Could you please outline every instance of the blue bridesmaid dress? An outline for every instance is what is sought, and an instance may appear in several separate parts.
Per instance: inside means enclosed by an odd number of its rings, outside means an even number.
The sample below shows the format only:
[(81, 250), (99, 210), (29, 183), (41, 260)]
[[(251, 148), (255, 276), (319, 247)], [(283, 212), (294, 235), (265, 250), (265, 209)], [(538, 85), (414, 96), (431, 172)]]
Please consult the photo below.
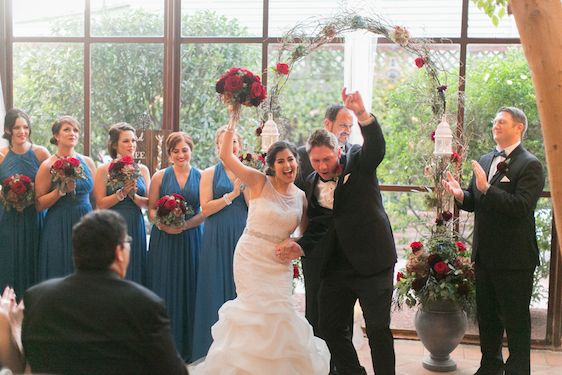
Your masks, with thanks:
[[(223, 303), (236, 297), (236, 293), (233, 275), (233, 260), (235, 247), (246, 225), (248, 209), (242, 193), (232, 201), (232, 204), (206, 218), (202, 241), (201, 253), (199, 263), (196, 300), (195, 307), (195, 319), (193, 349), (192, 359), (196, 360), (205, 356), (212, 342), (211, 328), (218, 320), (218, 311)], [(225, 171), (222, 163), (218, 163), (215, 167), (213, 179), (213, 199), (217, 199), (233, 190), (233, 186)]]
[[(44, 211), (37, 213), (35, 205), (30, 205), (20, 214), (14, 209), (7, 210), (3, 209), (4, 213), (0, 217), (0, 287), (2, 291), (7, 284), (14, 288), (18, 298), (22, 298), (26, 289), (38, 281), (38, 256), (40, 236), (44, 215)], [(0, 166), (0, 181), (16, 174), (26, 175), (34, 182), (40, 163), (31, 147), (25, 154), (17, 154), (10, 150), (5, 157), (3, 162)]]
[[(200, 249), (202, 228), (198, 226), (178, 234), (171, 235), (159, 230), (156, 225), (152, 225), (147, 264), (147, 286), (164, 300), (171, 320), (171, 328), (176, 347), (182, 358), (187, 362), (191, 362), (194, 316), (198, 261)], [(165, 169), (159, 192), (160, 197), (174, 193), (182, 195), (197, 214), (200, 210), (199, 191), (200, 171), (192, 167), (188, 179), (183, 188), (179, 186), (172, 166)]]
[(87, 179), (76, 179), (76, 195), (68, 194), (62, 197), (52, 206), (47, 211), (42, 232), (40, 250), (40, 276), (41, 280), (65, 276), (73, 272), (74, 268), (72, 254), (72, 227), (86, 214), (92, 210), (90, 199), (90, 194), (93, 188), (93, 181), (91, 173), (82, 156), (77, 156)]
[[(121, 214), (127, 223), (128, 233), (132, 238), (130, 259), (126, 275), (126, 279), (145, 285), (146, 283), (146, 266), (147, 250), (146, 231), (144, 219), (142, 211), (127, 195), (124, 200), (111, 207), (111, 209)], [(145, 197), (147, 193), (146, 188), (146, 184), (144, 179), (141, 175), (136, 182), (137, 190), (136, 194)], [(109, 186), (107, 189), (107, 196), (115, 193)]]

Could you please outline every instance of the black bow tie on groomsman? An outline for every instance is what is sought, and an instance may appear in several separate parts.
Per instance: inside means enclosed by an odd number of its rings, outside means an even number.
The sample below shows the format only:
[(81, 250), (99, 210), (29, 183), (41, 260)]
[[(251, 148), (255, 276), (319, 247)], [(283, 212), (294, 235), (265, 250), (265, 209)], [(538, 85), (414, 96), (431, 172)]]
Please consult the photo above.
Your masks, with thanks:
[(499, 156), (506, 158), (507, 158), (507, 156), (505, 152), (505, 150), (499, 151), (498, 150), (494, 148), (493, 153), (493, 157), (495, 158)]

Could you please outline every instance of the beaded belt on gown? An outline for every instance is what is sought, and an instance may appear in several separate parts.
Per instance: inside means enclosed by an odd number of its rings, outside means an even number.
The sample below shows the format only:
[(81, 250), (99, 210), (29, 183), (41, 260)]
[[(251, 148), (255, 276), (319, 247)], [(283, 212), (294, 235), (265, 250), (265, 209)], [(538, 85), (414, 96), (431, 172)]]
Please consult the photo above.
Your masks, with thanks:
[(244, 232), (245, 234), (265, 240), (276, 244), (281, 242), (286, 239), (281, 237), (262, 233), (245, 227)]

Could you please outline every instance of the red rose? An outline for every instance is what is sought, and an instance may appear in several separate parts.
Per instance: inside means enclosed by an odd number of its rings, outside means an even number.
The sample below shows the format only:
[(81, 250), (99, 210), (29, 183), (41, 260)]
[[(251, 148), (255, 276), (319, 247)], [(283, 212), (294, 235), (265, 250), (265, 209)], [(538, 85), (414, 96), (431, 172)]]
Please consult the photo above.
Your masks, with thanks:
[(252, 161), (253, 157), (251, 153), (247, 153), (245, 157), (245, 160), (249, 162), (250, 161)]
[(7, 185), (13, 180), (14, 176), (9, 176), (11, 177), (7, 177), (4, 181), (3, 179), (2, 185)]
[(432, 131), (431, 135), (430, 136), (431, 139), (434, 143), (435, 141), (435, 131)]
[(452, 219), (453, 215), (450, 211), (444, 211), (443, 213), (442, 211), (442, 216), (443, 220), (447, 222), (448, 221)]
[(253, 82), (250, 89), (250, 97), (253, 98), (258, 98), (261, 96), (262, 90), (262, 85), (258, 82)]
[(428, 266), (429, 265), (432, 269), (438, 262), (442, 261), (441, 257), (439, 255), (435, 254), (430, 254), (427, 259)]
[(182, 201), (185, 201), (185, 199), (182, 195), (174, 193), (172, 195), (173, 197)]
[(403, 277), (404, 279), (404, 274), (402, 272), (398, 272), (396, 277), (396, 281), (399, 282), (400, 282)]
[(422, 68), (425, 64), (426, 62), (423, 57), (417, 57), (415, 60), (415, 64), (418, 68)]
[(299, 268), (297, 264), (293, 264), (293, 277), (294, 279), (298, 279), (300, 275), (300, 273)]
[(23, 183), (30, 184), (32, 182), (30, 178), (29, 177), (24, 175), (20, 175), (20, 181), (25, 182)]
[(447, 85), (442, 85), (437, 87), (437, 91), (440, 93), (442, 93), (447, 90)]
[(415, 253), (420, 250), (423, 246), (423, 243), (419, 241), (415, 241), (411, 243), (410, 246), (413, 252), (414, 253)]
[(459, 162), (461, 158), (460, 159), (460, 155), (456, 152), (453, 152), (452, 156), (451, 154), (451, 162), (456, 163), (454, 162)]
[(442, 261), (438, 261), (433, 267), (434, 271), (438, 273), (439, 274), (443, 274), (447, 272), (449, 268), (447, 264), (448, 263), (446, 263)]
[(500, 162), (499, 162), (497, 166), (497, 171), (501, 173), (503, 173), (507, 171), (508, 164), (505, 160)]
[(243, 82), (241, 78), (238, 76), (231, 76), (226, 79), (224, 89), (225, 91), (229, 91), (231, 92), (240, 90), (243, 86)]
[(71, 158), (67, 158), (68, 162), (73, 166), (75, 166), (75, 167), (80, 165), (80, 161), (76, 158), (75, 158), (69, 157)]
[(123, 156), (120, 161), (125, 165), (130, 165), (134, 164), (134, 160), (131, 156), (127, 155), (125, 156)]
[(279, 74), (286, 75), (289, 73), (289, 68), (288, 64), (282, 63), (277, 63), (276, 68), (276, 70)]
[(457, 241), (456, 243), (455, 241), (455, 244), (459, 252), (464, 252), (466, 250), (466, 246), (461, 242)]
[(161, 197), (157, 202), (156, 205), (158, 207), (163, 207), (166, 202), (168, 199), (168, 197), (166, 196)]
[(20, 182), (21, 181), (17, 181), (11, 185), (11, 191), (12, 191), (18, 195), (25, 193), (27, 189), (24, 183)]
[(220, 94), (224, 93), (225, 79), (224, 80), (221, 76), (221, 79), (220, 79), (216, 82), (215, 87), (216, 92)]
[(177, 204), (175, 200), (173, 199), (168, 199), (164, 204), (164, 208), (168, 210), (172, 210), (177, 207)]
[(259, 136), (257, 137), (261, 136), (263, 130), (262, 126), (260, 126), (256, 128), (255, 132), (256, 136)]
[(63, 168), (64, 167), (64, 163), (62, 159), (59, 159), (54, 162), (52, 167), (57, 170), (59, 170)]

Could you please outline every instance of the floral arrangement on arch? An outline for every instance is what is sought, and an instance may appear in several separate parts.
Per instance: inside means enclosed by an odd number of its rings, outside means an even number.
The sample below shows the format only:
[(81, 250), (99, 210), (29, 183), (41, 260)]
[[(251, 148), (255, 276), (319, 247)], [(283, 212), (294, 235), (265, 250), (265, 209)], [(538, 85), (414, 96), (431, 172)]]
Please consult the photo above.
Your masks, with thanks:
[(1, 186), (0, 203), (2, 203), (6, 210), (15, 209), (18, 213), (22, 213), (29, 206), (33, 205), (35, 201), (34, 184), (28, 176), (21, 174), (15, 174), (3, 180)]
[(339, 10), (335, 16), (328, 18), (317, 18), (313, 17), (298, 23), (283, 35), (279, 47), (276, 52), (276, 58), (274, 66), (269, 69), (273, 75), (268, 83), (269, 89), (269, 97), (260, 105), (261, 119), (266, 119), (268, 113), (273, 112), (277, 113), (281, 112), (279, 97), (293, 69), (294, 64), (306, 56), (323, 46), (334, 41), (343, 34), (350, 31), (363, 30), (386, 37), (413, 55), (412, 61), (417, 67), (425, 70), (429, 79), (429, 89), (426, 96), (432, 109), (434, 118), (439, 119), (445, 113), (446, 107), (445, 92), (448, 86), (440, 82), (439, 73), (445, 70), (440, 69), (432, 55), (429, 46), (432, 40), (421, 38), (412, 38), (408, 30), (402, 26), (390, 24), (379, 15), (365, 15), (366, 10), (362, 9), (360, 14), (351, 8), (343, 7)]
[(404, 303), (409, 307), (413, 307), (419, 304), (423, 305), (440, 300), (448, 300), (459, 305), (470, 316), (474, 316), (475, 310), (475, 281), (474, 270), (470, 252), (464, 243), (453, 239), (444, 226), (440, 226), (441, 229), (437, 232), (432, 233), (431, 237), (423, 243), (422, 241), (411, 242), (406, 267), (397, 273), (395, 303), (400, 308)]

